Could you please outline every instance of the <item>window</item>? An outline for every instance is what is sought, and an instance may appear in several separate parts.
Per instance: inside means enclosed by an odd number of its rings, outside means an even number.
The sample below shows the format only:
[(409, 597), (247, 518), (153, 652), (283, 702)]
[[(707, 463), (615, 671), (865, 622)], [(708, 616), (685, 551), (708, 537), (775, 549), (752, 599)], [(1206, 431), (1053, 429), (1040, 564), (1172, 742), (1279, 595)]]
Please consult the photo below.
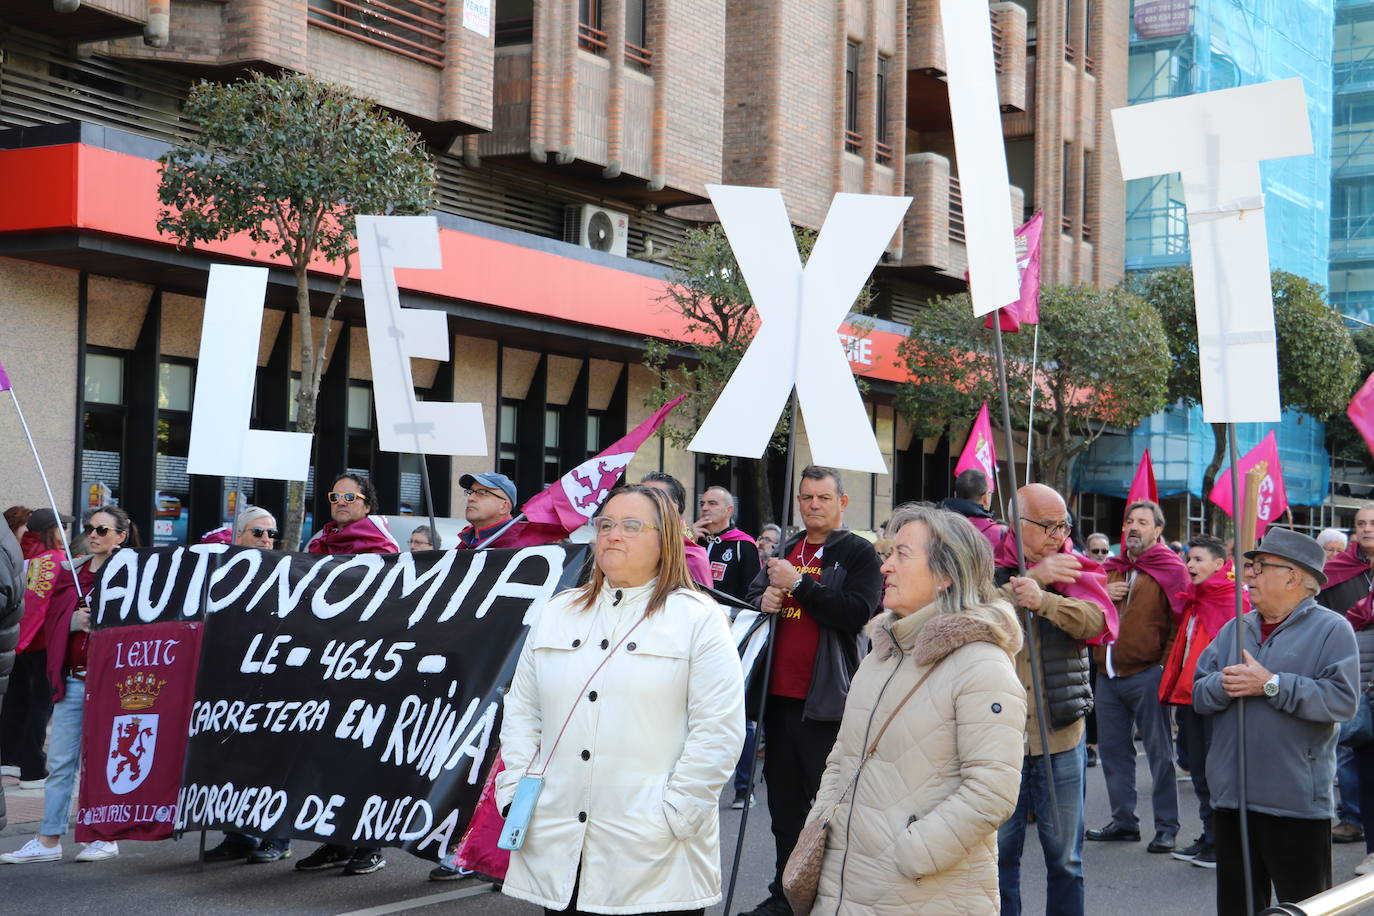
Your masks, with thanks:
[(499, 407), (498, 432), (498, 471), (514, 480), (518, 479), (517, 468), (517, 433), (518, 401), (504, 398)]
[(878, 70), (876, 76), (875, 158), (879, 163), (888, 164), (892, 161), (892, 148), (888, 142), (888, 71), (891, 58), (880, 55), (878, 59)]
[(601, 440), (603, 425), (603, 412), (589, 409), (586, 418), (586, 457), (589, 458), (599, 453), (603, 448)]
[(308, 0), (308, 19), (313, 26), (346, 35), (358, 41), (436, 66), (443, 66), (446, 14), (442, 4), (420, 0), (387, 0), (386, 4), (368, 0)]
[(348, 470), (367, 474), (373, 465), (374, 427), (373, 396), (371, 386), (354, 383), (349, 385), (347, 397), (347, 444), (346, 465)]
[(155, 499), (153, 525), (153, 547), (188, 544), (191, 489), (187, 468), (190, 433), (190, 412), (193, 395), (195, 370), (189, 362), (166, 360), (159, 363), (158, 384), (157, 440), (155, 462)]
[(544, 475), (543, 482), (547, 485), (556, 481), (561, 475), (561, 457), (560, 438), (562, 415), (561, 408), (547, 405), (544, 416)]
[(646, 0), (626, 0), (625, 7), (625, 39), (627, 47), (627, 58), (631, 58), (631, 49), (644, 50), (647, 45), (646, 20)]
[(578, 44), (581, 49), (600, 55), (605, 55), (607, 34), (602, 27), (602, 19), (601, 0), (578, 0)]
[(858, 86), (859, 46), (855, 43), (849, 41), (846, 45), (845, 77), (844, 146), (846, 152), (857, 153), (862, 139), (858, 131)]
[(88, 508), (119, 501), (121, 493), (122, 465), (126, 412), (124, 401), (124, 379), (125, 357), (114, 353), (90, 350), (85, 357), (85, 407), (83, 413), (81, 464), (82, 496), (83, 504)]
[(88, 403), (123, 405), (123, 384), (124, 358), (120, 356), (92, 352), (88, 353), (85, 363), (85, 398)]
[(1081, 224), (1082, 236), (1084, 240), (1090, 240), (1092, 235), (1092, 226), (1089, 218), (1090, 210), (1090, 198), (1089, 191), (1093, 165), (1093, 152), (1085, 151), (1083, 155), (1083, 173), (1081, 181), (1082, 186), (1081, 205)]

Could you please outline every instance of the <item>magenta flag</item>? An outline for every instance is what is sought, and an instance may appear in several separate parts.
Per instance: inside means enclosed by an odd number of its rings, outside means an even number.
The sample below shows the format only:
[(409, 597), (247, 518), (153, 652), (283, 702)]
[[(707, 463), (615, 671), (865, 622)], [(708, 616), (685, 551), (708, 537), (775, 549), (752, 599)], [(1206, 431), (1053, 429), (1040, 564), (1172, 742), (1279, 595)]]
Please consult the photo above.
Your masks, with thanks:
[(614, 486), (642, 443), (657, 430), (667, 416), (686, 396), (682, 395), (665, 404), (632, 431), (602, 452), (582, 463), (524, 504), (523, 515), (533, 524), (560, 527), (565, 535), (583, 525), (591, 518)]
[[(1374, 375), (1372, 373), (1352, 399), (1347, 409), (1347, 414), (1352, 423), (1362, 436), (1368, 448), (1374, 453)], [(0, 368), (0, 380), (3, 380), (3, 370)]]
[[(1038, 324), (1041, 263), (1041, 244), (1043, 224), (1043, 212), (1039, 211), (1017, 230), (1015, 239), (1020, 275), (1020, 296), (1017, 301), (997, 310), (1003, 331), (1017, 332), (1022, 324)], [(992, 315), (985, 318), (985, 327), (992, 328)]]
[(1147, 448), (1140, 461), (1126, 499), (1128, 505), (1138, 500), (1147, 499), (1158, 503), (1158, 491), (1149, 451)]
[(0, 391), (9, 390), (12, 386), (4, 366), (3, 363), (0, 363)]
[(955, 468), (955, 476), (969, 469), (982, 470), (987, 476), (991, 490), (995, 491), (997, 463), (987, 401), (982, 406), (970, 432), (958, 463)]
[[(1288, 506), (1275, 434), (1272, 430), (1256, 447), (1244, 455), (1238, 462), (1239, 473), (1246, 476), (1252, 468), (1260, 468), (1265, 474), (1260, 486), (1255, 537), (1257, 541), (1262, 538), (1269, 524), (1282, 515)], [(1218, 478), (1209, 496), (1210, 500), (1217, 505), (1228, 515), (1234, 517), (1231, 480), (1232, 468), (1227, 468)]]

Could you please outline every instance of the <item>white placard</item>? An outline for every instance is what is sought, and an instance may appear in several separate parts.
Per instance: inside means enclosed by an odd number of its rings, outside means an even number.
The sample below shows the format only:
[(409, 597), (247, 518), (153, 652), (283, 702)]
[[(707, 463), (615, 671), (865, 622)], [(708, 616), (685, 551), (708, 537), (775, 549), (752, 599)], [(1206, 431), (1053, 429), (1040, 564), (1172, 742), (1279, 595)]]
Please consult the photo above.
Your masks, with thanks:
[(749, 289), (760, 318), (760, 329), (688, 448), (697, 452), (759, 458), (766, 448), (777, 419), (795, 385), (813, 459), (820, 464), (875, 473), (888, 472), (848, 362), (845, 345), (836, 332), (899, 226), (911, 198), (837, 193), (805, 268), (801, 263), (781, 192), (775, 189), (711, 185), (706, 186)]
[(940, 9), (945, 49), (947, 81), (969, 263), (970, 292), (976, 317), (1018, 301), (1020, 294), (1009, 181), (993, 52), (989, 6), (980, 0), (941, 0)]
[(1138, 179), (1173, 172), (1181, 173), (1190, 232), (1204, 419), (1208, 422), (1278, 422), (1281, 417), (1270, 271), (1259, 161), (1308, 154), (1313, 150), (1302, 80), (1295, 78), (1116, 109), (1112, 113), (1124, 179)]
[(303, 433), (249, 429), (268, 272), (266, 268), (218, 265), (210, 267), (204, 312), (186, 472), (196, 474), (306, 481), (309, 472), (311, 436)]
[(358, 216), (356, 223), (360, 269), (371, 362), (379, 447), (385, 451), (422, 454), (484, 456), (488, 454), (481, 402), (453, 403), (415, 400), (410, 358), (425, 358), (448, 361), (450, 349), (446, 314), (435, 310), (401, 308), (394, 272), (396, 268), (438, 269), (442, 268), (437, 221), (429, 216)]
[(463, 27), (486, 37), (490, 37), (492, 20), (492, 0), (463, 0)]

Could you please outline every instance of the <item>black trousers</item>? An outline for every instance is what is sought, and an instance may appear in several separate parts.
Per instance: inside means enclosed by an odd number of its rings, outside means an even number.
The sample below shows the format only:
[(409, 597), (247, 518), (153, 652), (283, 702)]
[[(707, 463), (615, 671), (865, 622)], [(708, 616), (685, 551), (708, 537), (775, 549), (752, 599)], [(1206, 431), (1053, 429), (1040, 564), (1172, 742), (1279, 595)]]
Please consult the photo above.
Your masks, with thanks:
[(1210, 791), (1207, 780), (1206, 760), (1211, 741), (1211, 717), (1198, 714), (1189, 706), (1176, 706), (1174, 711), (1178, 728), (1179, 743), (1187, 746), (1187, 764), (1199, 806), (1199, 814), (1203, 831), (1202, 838), (1204, 843), (1210, 844), (1214, 842)]
[[(577, 908), (580, 885), (580, 867), (575, 882), (575, 886), (568, 907), (560, 910), (556, 910), (549, 908), (544, 908), (545, 916), (592, 916)], [(678, 911), (658, 911), (641, 913), (636, 916), (704, 916), (705, 911), (704, 907), (692, 910)]]
[(771, 826), (776, 848), (775, 877), (768, 889), (774, 897), (782, 899), (782, 872), (798, 838), (817, 793), (826, 762), (838, 734), (840, 722), (819, 722), (802, 719), (805, 700), (769, 695), (763, 723), (766, 750), (763, 768)]
[[(1332, 884), (1331, 824), (1329, 818), (1307, 819), (1282, 817), (1249, 811), (1247, 815), (1255, 913), (1269, 907), (1271, 884), (1280, 904), (1298, 902), (1330, 888)], [(1253, 916), (1246, 907), (1241, 847), (1240, 817), (1238, 810), (1216, 808), (1212, 814), (1217, 860), (1217, 916)]]
[(47, 777), (46, 756), (43, 749), (52, 706), (46, 671), (46, 650), (23, 652), (16, 656), (7, 692), (0, 707), (0, 764), (19, 767), (21, 779), (35, 780)]

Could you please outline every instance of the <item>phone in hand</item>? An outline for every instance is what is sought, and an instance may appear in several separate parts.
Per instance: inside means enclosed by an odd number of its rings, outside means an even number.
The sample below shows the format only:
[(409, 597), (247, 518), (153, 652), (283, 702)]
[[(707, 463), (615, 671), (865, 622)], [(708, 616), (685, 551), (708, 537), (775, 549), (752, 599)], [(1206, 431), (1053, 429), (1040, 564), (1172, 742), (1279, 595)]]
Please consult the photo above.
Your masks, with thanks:
[(519, 782), (502, 830), (497, 843), (498, 848), (513, 851), (522, 848), (543, 783), (543, 777), (524, 776)]

